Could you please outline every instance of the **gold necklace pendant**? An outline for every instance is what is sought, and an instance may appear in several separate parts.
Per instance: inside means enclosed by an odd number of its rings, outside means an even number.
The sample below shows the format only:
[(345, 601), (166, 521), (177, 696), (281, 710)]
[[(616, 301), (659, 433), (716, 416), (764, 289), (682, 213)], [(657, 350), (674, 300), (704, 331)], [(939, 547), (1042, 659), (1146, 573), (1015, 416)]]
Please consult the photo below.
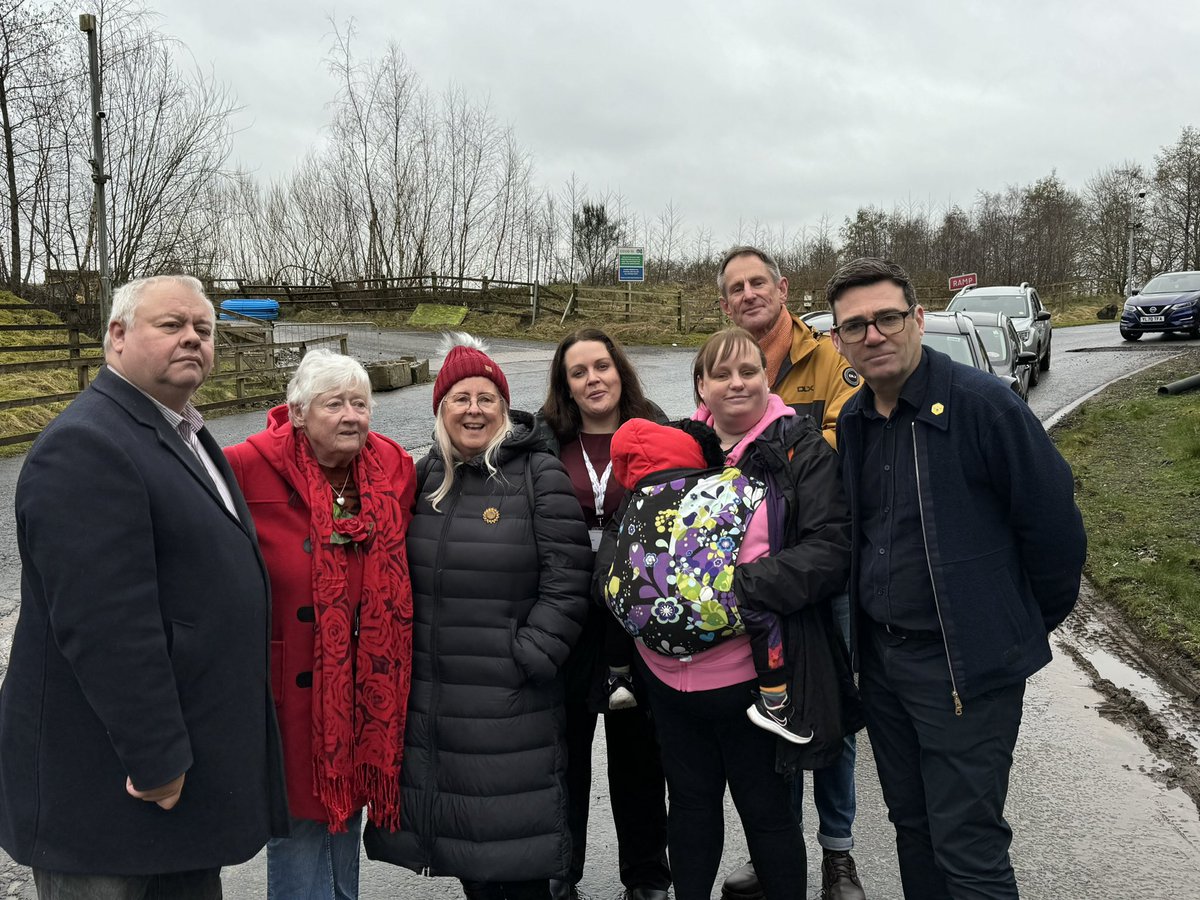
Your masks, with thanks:
[(500, 520), (500, 513), (498, 509), (494, 507), (489, 507), (483, 511), (482, 518), (485, 523), (491, 525), (497, 524)]

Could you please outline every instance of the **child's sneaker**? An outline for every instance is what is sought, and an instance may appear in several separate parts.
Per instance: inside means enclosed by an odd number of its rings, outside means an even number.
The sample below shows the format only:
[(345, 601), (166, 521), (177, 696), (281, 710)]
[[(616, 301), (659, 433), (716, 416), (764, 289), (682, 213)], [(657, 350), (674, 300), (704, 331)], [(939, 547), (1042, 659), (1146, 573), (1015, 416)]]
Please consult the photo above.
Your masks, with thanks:
[(610, 669), (607, 681), (608, 701), (608, 707), (609, 711), (615, 711), (633, 708), (637, 707), (637, 700), (632, 689), (632, 680), (630, 674), (617, 672)]
[(811, 729), (806, 728), (795, 720), (793, 707), (790, 701), (774, 708), (767, 705), (762, 694), (758, 694), (753, 705), (747, 709), (747, 717), (757, 726), (796, 744), (805, 744), (811, 741), (814, 735)]

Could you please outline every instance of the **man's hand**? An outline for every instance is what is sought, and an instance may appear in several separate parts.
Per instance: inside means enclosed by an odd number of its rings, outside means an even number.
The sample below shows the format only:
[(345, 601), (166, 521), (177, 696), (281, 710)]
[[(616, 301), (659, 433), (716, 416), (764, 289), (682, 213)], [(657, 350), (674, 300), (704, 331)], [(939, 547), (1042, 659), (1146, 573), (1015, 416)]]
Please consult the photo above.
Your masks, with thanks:
[(161, 786), (141, 792), (135, 788), (131, 779), (127, 777), (126, 790), (132, 797), (146, 801), (155, 803), (165, 810), (170, 810), (176, 805), (180, 798), (186, 773)]

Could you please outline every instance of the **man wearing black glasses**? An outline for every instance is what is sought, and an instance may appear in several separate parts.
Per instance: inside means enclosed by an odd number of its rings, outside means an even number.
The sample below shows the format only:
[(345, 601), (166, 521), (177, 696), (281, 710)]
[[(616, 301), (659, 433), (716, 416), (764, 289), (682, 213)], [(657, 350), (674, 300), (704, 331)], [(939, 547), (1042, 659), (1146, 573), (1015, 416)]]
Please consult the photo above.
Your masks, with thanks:
[(1073, 495), (1073, 474), (1028, 406), (1000, 380), (921, 346), (925, 318), (908, 275), (892, 262), (867, 258), (842, 265), (826, 286), (835, 345), (862, 376), (865, 387), (845, 404), (837, 423), (844, 484), (853, 513), (853, 543), (850, 591), (861, 692), (881, 786), (896, 832), (902, 885), (909, 900), (1019, 897), (1008, 854), (1012, 833), (1003, 815), (1013, 752), (1021, 719), (1025, 680), (1051, 660), (1048, 634), (1068, 615), (1077, 598), (1087, 541)]

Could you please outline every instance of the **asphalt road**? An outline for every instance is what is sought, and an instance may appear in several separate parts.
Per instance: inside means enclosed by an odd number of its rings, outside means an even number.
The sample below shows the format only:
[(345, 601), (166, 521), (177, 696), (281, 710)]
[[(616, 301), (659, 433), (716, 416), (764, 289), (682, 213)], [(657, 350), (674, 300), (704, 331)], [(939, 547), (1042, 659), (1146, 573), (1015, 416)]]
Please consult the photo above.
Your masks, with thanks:
[[(1123, 896), (1154, 900), (1200, 895), (1200, 814), (1183, 792), (1166, 787), (1165, 766), (1136, 735), (1098, 715), (1101, 696), (1090, 686), (1088, 676), (1062, 653), (1029, 682), (1021, 737), (1017, 747), (1007, 814), (1015, 832), (1012, 854), (1023, 896), (1032, 900), (1107, 900)], [(1031, 406), (1044, 421), (1116, 377), (1128, 374), (1195, 343), (1152, 338), (1126, 345), (1112, 323), (1055, 331), (1052, 367), (1031, 394)], [(891, 826), (881, 799), (868, 740), (861, 735), (855, 853), (868, 895), (872, 900), (901, 897)], [(597, 752), (587, 869), (581, 889), (595, 900), (619, 900), (614, 836), (609, 815), (603, 752)], [(649, 394), (672, 416), (692, 410), (689, 376), (692, 350), (640, 347), (631, 352)], [(432, 420), (431, 385), (422, 385), (379, 396), (373, 427), (418, 452), (428, 446)], [(493, 355), (506, 371), (516, 408), (535, 409), (542, 400), (552, 346), (521, 341), (493, 340)], [(425, 879), (395, 867), (363, 861), (362, 898), (449, 898), (462, 896), (452, 879)], [(430, 357), (433, 368), (440, 362), (435, 337), (424, 333), (380, 332), (370, 327), (353, 333), (351, 352), (363, 359), (386, 358), (404, 352)], [(19, 569), (11, 520), (0, 523), (0, 659), (6, 659), (19, 598)], [(225, 871), (225, 892), (229, 898), (265, 898), (265, 856)], [(235, 442), (263, 427), (262, 412), (215, 419), (210, 428), (223, 444)], [(733, 805), (727, 803), (723, 873), (738, 867), (748, 856)], [(33, 898), (28, 871), (0, 856), (0, 896)], [(0, 505), (11, 510), (14, 485), (22, 459), (0, 460)], [(809, 898), (819, 894), (819, 873), (810, 858)], [(806, 816), (810, 852), (815, 849), (815, 815), (810, 808)]]

